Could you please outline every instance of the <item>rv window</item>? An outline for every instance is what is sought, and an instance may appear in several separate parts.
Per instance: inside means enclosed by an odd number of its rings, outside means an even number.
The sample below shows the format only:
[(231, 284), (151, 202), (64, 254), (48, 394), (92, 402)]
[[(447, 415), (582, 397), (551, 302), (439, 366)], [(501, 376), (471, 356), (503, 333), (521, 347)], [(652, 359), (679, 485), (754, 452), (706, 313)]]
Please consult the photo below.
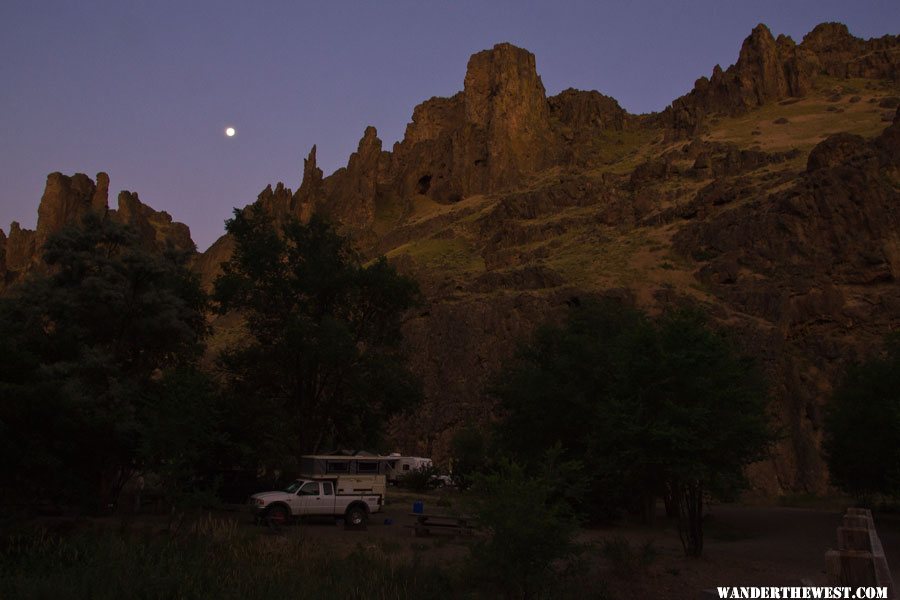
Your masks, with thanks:
[(326, 463), (326, 473), (347, 473), (349, 470), (349, 466), (347, 462), (332, 462), (330, 461)]
[(409, 471), (410, 469), (410, 465), (408, 464), (404, 464), (402, 468), (403, 468), (404, 471)]
[(373, 462), (361, 462), (357, 463), (357, 473), (377, 473), (378, 469), (377, 463)]

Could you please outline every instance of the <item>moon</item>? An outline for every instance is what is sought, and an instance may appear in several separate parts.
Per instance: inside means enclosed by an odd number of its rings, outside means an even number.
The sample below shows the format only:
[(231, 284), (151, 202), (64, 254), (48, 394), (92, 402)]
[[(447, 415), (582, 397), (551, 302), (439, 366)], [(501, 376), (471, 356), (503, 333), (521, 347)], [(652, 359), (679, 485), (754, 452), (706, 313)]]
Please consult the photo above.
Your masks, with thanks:
[(225, 132), (226, 136), (231, 137), (235, 136), (236, 132), (235, 128), (231, 127), (226, 127)]

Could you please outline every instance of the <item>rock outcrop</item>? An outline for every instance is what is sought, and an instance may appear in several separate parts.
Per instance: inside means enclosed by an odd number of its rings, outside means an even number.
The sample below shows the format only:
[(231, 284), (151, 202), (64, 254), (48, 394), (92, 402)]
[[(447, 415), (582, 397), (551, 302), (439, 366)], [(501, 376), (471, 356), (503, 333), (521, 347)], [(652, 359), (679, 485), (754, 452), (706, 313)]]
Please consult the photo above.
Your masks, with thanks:
[(7, 272), (6, 261), (6, 246), (7, 238), (4, 232), (0, 229), (0, 288), (5, 282)]
[[(403, 139), (386, 151), (374, 127), (367, 128), (345, 167), (326, 177), (317, 165), (315, 145), (304, 161), (302, 179), (295, 192), (281, 183), (264, 188), (256, 200), (278, 225), (320, 213), (351, 234), (365, 256), (386, 253), (396, 267), (420, 280), (427, 304), (406, 320), (405, 333), (412, 365), (425, 384), (426, 401), (413, 417), (393, 424), (393, 441), (405, 451), (444, 457), (455, 427), (495, 419), (483, 386), (538, 322), (559, 317), (580, 298), (613, 295), (653, 312), (681, 302), (699, 303), (717, 320), (735, 331), (743, 348), (762, 360), (774, 384), (774, 413), (787, 435), (772, 460), (752, 468), (754, 484), (768, 492), (824, 491), (829, 483), (820, 450), (823, 405), (842, 366), (876, 346), (883, 333), (900, 328), (900, 115), (881, 135), (871, 139), (897, 93), (886, 80), (898, 78), (898, 37), (859, 41), (841, 25), (823, 23), (797, 44), (758, 25), (744, 42), (736, 63), (725, 70), (718, 67), (662, 114), (634, 116), (600, 92), (567, 90), (547, 99), (532, 53), (504, 43), (471, 56), (461, 91), (448, 98), (432, 98), (416, 107)], [(0, 241), (0, 277), (11, 282), (34, 265), (42, 240), (89, 210), (106, 211), (109, 178), (52, 174), (41, 205), (37, 231), (22, 230), (16, 223)], [(825, 103), (820, 77), (869, 77), (853, 99), (818, 107), (829, 125), (801, 143), (759, 143), (770, 131), (699, 137), (721, 115), (739, 115), (763, 106), (770, 112), (813, 92)], [(134, 193), (124, 191), (108, 217), (131, 224), (150, 248), (192, 250), (188, 229), (144, 205)], [(202, 254), (194, 255), (193, 265), (208, 288), (235, 247), (225, 235)], [(226, 340), (240, 318), (233, 315), (215, 323)], [(778, 136), (792, 136), (791, 126), (779, 128)], [(866, 126), (834, 135), (860, 121)], [(832, 117), (844, 111), (855, 119)]]
[(569, 88), (559, 94), (548, 99), (551, 115), (559, 124), (572, 130), (573, 135), (595, 134), (600, 131), (611, 130), (620, 131), (626, 128), (630, 115), (619, 104), (614, 98), (602, 94), (596, 91), (586, 91)]
[(292, 218), (296, 218), (296, 210), (291, 189), (284, 186), (283, 182), (278, 182), (274, 190), (271, 185), (267, 185), (260, 193), (257, 197), (257, 202), (271, 219), (275, 228), (279, 230)]
[(38, 209), (37, 230), (22, 229), (17, 221), (11, 224), (9, 233), (0, 243), (0, 291), (19, 280), (28, 272), (42, 265), (41, 252), (44, 245), (49, 238), (67, 226), (79, 223), (86, 214), (93, 211), (130, 226), (148, 249), (160, 252), (170, 250), (190, 254), (196, 252), (196, 247), (190, 236), (189, 228), (185, 225), (174, 221), (168, 213), (155, 210), (143, 204), (136, 193), (124, 191), (118, 195), (118, 210), (108, 210), (109, 176), (102, 172), (97, 174), (96, 182), (86, 175), (78, 172), (70, 177), (56, 172), (49, 174)]
[[(289, 203), (266, 192), (260, 198), (287, 217), (305, 220), (318, 211), (350, 230), (365, 231), (374, 225), (379, 207), (392, 214), (406, 214), (418, 195), (447, 205), (469, 196), (506, 190), (522, 184), (526, 178), (559, 161), (561, 135), (551, 127), (551, 107), (536, 68), (534, 55), (510, 44), (501, 44), (470, 57), (462, 91), (450, 98), (433, 98), (416, 107), (403, 139), (389, 151), (385, 151), (374, 127), (367, 127), (356, 151), (350, 156), (347, 166), (324, 178), (316, 163), (315, 146), (304, 164), (303, 181)], [(572, 129), (589, 122), (591, 128), (604, 127), (621, 128), (625, 113), (614, 100), (593, 92), (569, 91), (556, 99), (557, 121)]]
[(826, 23), (818, 26), (805, 37), (799, 46), (788, 37), (780, 35), (776, 40), (765, 25), (759, 24), (744, 41), (737, 63), (723, 71), (717, 64), (710, 78), (703, 77), (697, 80), (692, 91), (674, 101), (661, 118), (674, 137), (689, 137), (702, 131), (709, 116), (715, 114), (734, 115), (773, 100), (803, 96), (810, 92), (815, 76), (854, 77), (896, 80), (900, 74), (900, 36), (885, 36), (879, 39), (863, 40), (852, 36), (844, 24)]
[(765, 25), (759, 24), (744, 41), (737, 62), (725, 71), (717, 64), (711, 76), (698, 79), (690, 93), (675, 100), (663, 115), (664, 122), (676, 136), (690, 136), (700, 131), (707, 117), (712, 114), (737, 114), (770, 101), (792, 96), (802, 96), (809, 90), (813, 73), (813, 67), (804, 50), (800, 48), (787, 36), (779, 36), (777, 41)]
[(78, 222), (88, 212), (94, 210), (105, 211), (107, 207), (107, 199), (109, 179), (105, 173), (99, 173), (97, 177), (98, 185), (82, 172), (69, 177), (57, 172), (48, 175), (44, 192), (39, 205), (36, 238), (36, 247), (42, 247), (49, 237), (69, 223)]
[(474, 127), (477, 133), (484, 136), (484, 146), (471, 157), (478, 161), (482, 150), (486, 159), (484, 181), (476, 190), (465, 190), (465, 194), (496, 191), (520, 184), (523, 176), (533, 174), (554, 162), (549, 107), (542, 82), (536, 71), (534, 54), (508, 44), (497, 44), (493, 49), (480, 52), (470, 58), (465, 79), (464, 96), (466, 124)]
[(900, 36), (889, 35), (870, 40), (862, 40), (851, 35), (845, 25), (840, 23), (824, 23), (817, 26), (804, 37), (801, 45), (803, 49), (808, 51), (807, 57), (819, 74), (842, 78), (897, 79), (900, 75)]
[(5, 266), (8, 273), (17, 273), (26, 271), (30, 267), (35, 256), (36, 244), (36, 232), (33, 230), (21, 229), (19, 222), (12, 222), (10, 226), (10, 231), (5, 243)]
[(307, 222), (315, 210), (316, 205), (324, 200), (325, 194), (322, 171), (317, 165), (316, 153), (317, 149), (314, 144), (308, 156), (304, 161), (304, 165), (301, 183), (293, 198), (296, 215), (303, 222)]
[(184, 253), (192, 253), (196, 251), (196, 246), (191, 238), (188, 226), (182, 223), (173, 221), (171, 215), (164, 211), (157, 211), (141, 202), (137, 193), (125, 190), (118, 194), (118, 209), (110, 212), (110, 218), (114, 219), (133, 228), (147, 248), (158, 251), (164, 251), (169, 250)]
[(451, 98), (434, 98), (416, 107), (403, 141), (394, 147), (393, 166), (397, 194), (402, 197), (419, 194), (443, 203), (451, 203), (472, 195), (496, 192), (521, 184), (523, 179), (554, 163), (558, 153), (557, 137), (551, 129), (550, 108), (542, 82), (536, 71), (534, 54), (508, 44), (499, 44), (490, 49), (473, 55), (468, 64), (463, 91)]
[(390, 155), (382, 150), (382, 144), (374, 127), (368, 126), (360, 140), (357, 151), (350, 156), (347, 167), (338, 170), (324, 181), (325, 199), (320, 203), (318, 208), (329, 217), (347, 227), (354, 229), (366, 229), (374, 223), (380, 184), (385, 182), (390, 164)]
[(849, 134), (831, 135), (810, 153), (805, 172), (791, 188), (773, 195), (761, 195), (733, 209), (714, 212), (706, 219), (686, 226), (675, 236), (675, 248), (700, 260), (699, 278), (731, 309), (770, 324), (772, 330), (765, 344), (754, 348), (754, 353), (766, 357), (776, 385), (777, 409), (791, 434), (785, 454), (793, 457), (797, 487), (821, 491), (827, 483), (825, 467), (818, 449), (822, 435), (822, 406), (830, 390), (826, 373), (837, 374), (848, 363), (865, 355), (870, 347), (877, 346), (884, 332), (900, 328), (900, 194), (896, 180), (884, 176), (897, 166), (900, 154), (900, 114), (891, 127), (873, 141)]

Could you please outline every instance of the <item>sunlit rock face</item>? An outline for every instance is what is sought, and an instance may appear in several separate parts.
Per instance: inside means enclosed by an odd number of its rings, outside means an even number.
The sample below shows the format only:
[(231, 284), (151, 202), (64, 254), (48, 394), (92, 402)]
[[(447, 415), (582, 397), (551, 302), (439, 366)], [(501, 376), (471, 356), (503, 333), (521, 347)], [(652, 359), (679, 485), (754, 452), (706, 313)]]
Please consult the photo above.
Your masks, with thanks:
[(745, 40), (737, 62), (724, 71), (717, 64), (710, 78), (700, 77), (691, 92), (675, 100), (663, 115), (664, 122), (675, 137), (688, 137), (702, 132), (710, 116), (717, 113), (730, 114), (740, 113), (774, 100), (804, 96), (812, 92), (812, 81), (819, 76), (896, 80), (900, 74), (900, 36), (886, 36), (877, 39), (865, 40), (852, 36), (845, 25), (837, 23), (823, 23), (813, 29), (799, 45), (783, 34), (774, 39), (768, 28), (760, 23)]
[[(734, 334), (742, 349), (760, 360), (772, 383), (773, 413), (784, 434), (772, 458), (750, 469), (754, 487), (769, 494), (827, 490), (828, 478), (821, 451), (823, 406), (846, 365), (878, 348), (882, 335), (900, 328), (900, 197), (900, 125), (891, 105), (900, 73), (900, 43), (896, 36), (860, 41), (839, 24), (822, 24), (797, 44), (758, 25), (743, 42), (733, 67), (715, 69), (661, 114), (631, 115), (613, 99), (596, 91), (566, 90), (548, 99), (530, 52), (505, 43), (472, 55), (458, 94), (424, 101), (415, 108), (403, 139), (387, 150), (374, 127), (366, 128), (346, 166), (326, 177), (316, 163), (316, 147), (307, 155), (296, 192), (281, 183), (264, 187), (256, 200), (278, 225), (323, 214), (352, 236), (366, 258), (385, 253), (397, 269), (420, 280), (426, 302), (408, 315), (404, 328), (409, 359), (425, 388), (425, 401), (413, 416), (391, 423), (391, 440), (402, 452), (445, 458), (455, 430), (471, 424), (488, 426), (498, 417), (485, 386), (539, 322), (563, 318), (569, 306), (590, 297), (613, 296), (655, 314), (681, 303), (697, 304)], [(106, 212), (109, 178), (50, 174), (35, 232), (14, 225), (0, 239), (0, 276), (7, 285), (38, 264), (41, 240), (91, 210)], [(149, 247), (192, 250), (188, 228), (145, 206), (135, 193), (123, 191), (109, 217), (131, 224)], [(234, 241), (227, 234), (192, 261), (208, 289), (234, 250)], [(819, 121), (800, 138), (790, 124), (741, 130), (742, 117), (770, 124), (798, 102)], [(219, 348), (241, 321), (233, 315), (215, 321), (211, 348)], [(865, 78), (856, 92), (832, 94), (834, 77)]]
[[(425, 385), (426, 401), (413, 417), (392, 424), (393, 441), (406, 451), (442, 457), (456, 428), (469, 423), (489, 423), (495, 416), (484, 385), (538, 322), (562, 316), (573, 299), (612, 294), (654, 313), (679, 302), (699, 303), (736, 333), (744, 349), (761, 360), (773, 384), (773, 415), (788, 436), (779, 443), (773, 458), (750, 469), (754, 485), (766, 493), (825, 490), (829, 482), (820, 450), (823, 406), (843, 365), (876, 346), (884, 332), (900, 326), (895, 205), (897, 126), (890, 126), (874, 140), (851, 134), (825, 137), (814, 148), (765, 151), (754, 145), (697, 138), (680, 146), (666, 141), (700, 134), (720, 119), (811, 96), (819, 76), (864, 71), (873, 78), (889, 77), (897, 47), (895, 38), (858, 41), (839, 26), (818, 27), (799, 45), (758, 26), (744, 42), (735, 65), (700, 80), (694, 90), (660, 115), (631, 116), (613, 99), (596, 92), (569, 90), (547, 99), (531, 54), (503, 43), (471, 57), (462, 91), (449, 98), (432, 98), (416, 107), (403, 139), (386, 153), (373, 128), (367, 130), (347, 167), (323, 178), (312, 153), (305, 161), (302, 185), (293, 196), (277, 188), (260, 199), (272, 210), (305, 219), (318, 210), (351, 232), (368, 253), (388, 252), (396, 267), (420, 279), (428, 301), (405, 325), (410, 361)], [(213, 271), (232, 248), (226, 236), (197, 261), (198, 269)], [(657, 240), (659, 251), (625, 250), (634, 237)], [(875, 48), (875, 59), (859, 56)], [(751, 142), (767, 142), (765, 133)]]
[(118, 196), (118, 210), (109, 210), (108, 205), (110, 178), (105, 172), (97, 173), (96, 181), (81, 173), (68, 176), (58, 172), (48, 174), (46, 185), (38, 206), (37, 230), (22, 229), (17, 222), (11, 223), (9, 235), (0, 243), (3, 258), (0, 262), (3, 277), (0, 281), (0, 290), (20, 280), (31, 270), (42, 268), (41, 256), (43, 247), (47, 240), (67, 226), (77, 224), (91, 211), (108, 218), (129, 225), (147, 248), (156, 251), (171, 250), (188, 253), (196, 253), (196, 247), (191, 238), (189, 228), (184, 224), (174, 221), (168, 213), (154, 210), (140, 201), (137, 193), (122, 191)]

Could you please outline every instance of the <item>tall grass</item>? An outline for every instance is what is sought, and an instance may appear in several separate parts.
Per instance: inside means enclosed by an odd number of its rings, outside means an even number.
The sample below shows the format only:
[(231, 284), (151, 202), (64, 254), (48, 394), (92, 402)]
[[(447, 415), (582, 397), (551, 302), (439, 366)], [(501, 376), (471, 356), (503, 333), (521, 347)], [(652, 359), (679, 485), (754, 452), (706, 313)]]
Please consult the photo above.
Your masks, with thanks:
[(360, 548), (344, 556), (299, 536), (249, 535), (238, 530), (234, 523), (210, 520), (197, 524), (181, 536), (107, 531), (80, 532), (63, 537), (40, 530), (8, 537), (0, 543), (0, 598), (60, 598), (123, 599), (290, 598), (294, 599), (343, 598), (358, 599), (453, 598), (453, 584), (448, 573), (434, 567)]

